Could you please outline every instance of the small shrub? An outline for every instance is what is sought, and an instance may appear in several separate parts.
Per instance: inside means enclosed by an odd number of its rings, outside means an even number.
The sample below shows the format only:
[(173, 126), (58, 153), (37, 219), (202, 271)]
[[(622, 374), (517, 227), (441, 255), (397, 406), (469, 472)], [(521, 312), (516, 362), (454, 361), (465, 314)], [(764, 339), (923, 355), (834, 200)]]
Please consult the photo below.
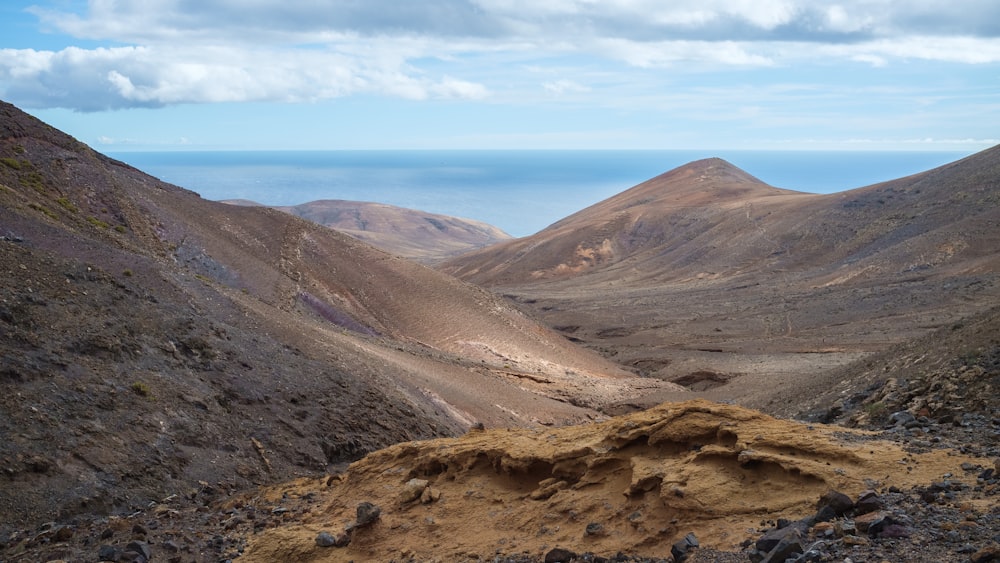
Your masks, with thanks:
[(97, 218), (92, 216), (88, 216), (87, 221), (99, 228), (106, 229), (111, 228), (109, 224)]
[(78, 213), (78, 208), (70, 201), (66, 197), (61, 197), (56, 200), (58, 204), (64, 208), (72, 213)]
[(124, 234), (127, 230), (125, 226), (121, 225), (116, 225), (114, 228), (116, 232)]
[(123, 275), (127, 277), (132, 277), (133, 275), (133, 271), (130, 269), (126, 269), (123, 271)]
[(35, 203), (29, 203), (28, 206), (30, 208), (40, 212), (53, 219), (57, 219), (56, 214), (46, 208), (45, 207)]
[(138, 395), (145, 397), (150, 397), (151, 391), (148, 385), (140, 381), (132, 382), (131, 390)]
[(23, 175), (19, 178), (19, 182), (25, 187), (31, 188), (41, 193), (45, 192), (44, 178), (39, 173), (35, 172), (28, 173), (30, 174)]
[(0, 158), (0, 163), (2, 163), (8, 167), (17, 170), (21, 170), (21, 163), (18, 159), (7, 157), (3, 157), (5, 158)]
[(882, 401), (871, 403), (865, 406), (865, 411), (870, 417), (875, 418), (879, 417), (883, 415), (887, 412), (887, 407)]

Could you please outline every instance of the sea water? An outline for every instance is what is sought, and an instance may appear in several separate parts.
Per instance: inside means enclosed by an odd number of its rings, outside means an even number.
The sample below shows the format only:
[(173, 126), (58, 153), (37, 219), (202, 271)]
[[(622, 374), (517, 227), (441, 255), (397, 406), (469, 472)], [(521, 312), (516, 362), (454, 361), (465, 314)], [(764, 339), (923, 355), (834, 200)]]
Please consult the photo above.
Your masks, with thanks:
[(963, 158), (968, 152), (927, 152), (713, 151), (558, 150), (534, 151), (456, 150), (375, 150), (367, 151), (277, 151), (123, 152), (110, 155), (163, 180), (193, 190), (208, 200), (245, 199), (268, 205), (293, 205), (321, 199), (336, 199), (376, 202), (487, 222), (515, 236), (527, 236), (569, 215), (671, 169), (701, 158), (720, 157), (772, 186), (808, 192), (827, 193), (851, 189), (924, 171)]

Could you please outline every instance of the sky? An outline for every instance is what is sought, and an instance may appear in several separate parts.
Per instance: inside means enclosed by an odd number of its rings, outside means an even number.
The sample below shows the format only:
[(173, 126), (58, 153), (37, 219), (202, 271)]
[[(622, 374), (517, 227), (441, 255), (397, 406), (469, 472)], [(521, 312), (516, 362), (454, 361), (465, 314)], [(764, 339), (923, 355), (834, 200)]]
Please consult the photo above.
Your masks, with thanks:
[(395, 149), (586, 149), (951, 150), (973, 152), (1000, 143), (1000, 2), (993, 0), (431, 0), (4, 0), (0, 6), (0, 97), (102, 151), (154, 150)]

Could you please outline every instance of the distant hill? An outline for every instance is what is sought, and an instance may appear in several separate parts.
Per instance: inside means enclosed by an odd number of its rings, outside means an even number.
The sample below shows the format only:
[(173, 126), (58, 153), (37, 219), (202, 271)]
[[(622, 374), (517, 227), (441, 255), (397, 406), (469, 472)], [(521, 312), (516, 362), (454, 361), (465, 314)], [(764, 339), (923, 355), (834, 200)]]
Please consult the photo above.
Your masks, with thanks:
[(466, 280), (496, 288), (571, 337), (638, 372), (682, 383), (716, 397), (767, 407), (776, 385), (793, 385), (802, 374), (826, 370), (946, 325), (1000, 301), (1000, 146), (938, 168), (898, 180), (827, 195), (808, 194), (772, 188), (719, 158), (684, 165), (579, 212), (534, 235), (502, 243), (446, 261), (439, 268)]
[(235, 206), (203, 200), (193, 192), (165, 183), (99, 153), (8, 104), (0, 103), (0, 428), (0, 471), (6, 481), (0, 489), (0, 537), (12, 526), (43, 522), (77, 513), (129, 513), (154, 501), (212, 484), (213, 490), (234, 490), (340, 466), (378, 448), (401, 441), (460, 433), (475, 423), (503, 426), (538, 426), (592, 418), (651, 389), (677, 388), (637, 378), (537, 323), (488, 292), (309, 221), (268, 208)]
[[(275, 208), (344, 233), (394, 254), (426, 263), (434, 263), (455, 255), (510, 239), (510, 235), (497, 228), (482, 222), (398, 207), (386, 204), (338, 200), (320, 200), (293, 206), (280, 206)], [(228, 200), (223, 203), (259, 206), (260, 204), (244, 200)]]

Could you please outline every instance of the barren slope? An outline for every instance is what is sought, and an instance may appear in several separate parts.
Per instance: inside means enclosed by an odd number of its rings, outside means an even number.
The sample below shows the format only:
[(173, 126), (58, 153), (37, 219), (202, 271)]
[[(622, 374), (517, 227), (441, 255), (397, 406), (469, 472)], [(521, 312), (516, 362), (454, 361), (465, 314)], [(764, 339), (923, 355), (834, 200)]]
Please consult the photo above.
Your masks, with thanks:
[[(455, 255), (510, 239), (510, 235), (495, 227), (478, 221), (436, 214), (377, 203), (336, 200), (320, 200), (293, 206), (276, 207), (280, 210), (342, 232), (394, 254), (426, 263), (434, 263)], [(235, 200), (224, 202), (244, 205), (259, 205), (252, 202)]]
[(500, 244), (445, 262), (442, 269), (498, 289), (561, 331), (639, 373), (679, 382), (719, 399), (734, 399), (765, 407), (775, 387), (788, 385), (942, 326), (1000, 301), (1000, 148), (994, 148), (937, 169), (878, 185), (827, 195), (802, 194), (768, 187), (718, 159), (695, 162), (663, 175), (576, 214), (531, 237)]
[(152, 499), (186, 491), (200, 480), (232, 489), (325, 469), (400, 440), (452, 434), (478, 421), (491, 425), (517, 426), (590, 419), (600, 407), (627, 400), (652, 387), (525, 317), (493, 295), (320, 226), (277, 211), (212, 203), (97, 153), (5, 103), (0, 108), (0, 353), (0, 464), (6, 484), (0, 488), (0, 523), (46, 520), (82, 512), (130, 511)]

